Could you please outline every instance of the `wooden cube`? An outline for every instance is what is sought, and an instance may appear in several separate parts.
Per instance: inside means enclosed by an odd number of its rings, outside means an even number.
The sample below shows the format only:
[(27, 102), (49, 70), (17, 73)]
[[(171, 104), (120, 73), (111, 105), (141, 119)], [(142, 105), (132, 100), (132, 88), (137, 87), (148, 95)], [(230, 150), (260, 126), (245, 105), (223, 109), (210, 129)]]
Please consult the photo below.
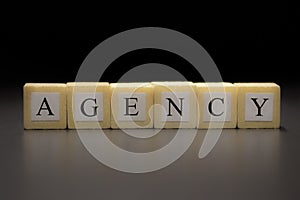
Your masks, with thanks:
[(110, 128), (110, 87), (109, 83), (105, 82), (72, 82), (67, 84), (67, 99), (68, 121), (68, 129), (101, 129)]
[(280, 88), (277, 84), (273, 83), (234, 83), (238, 88), (238, 128), (280, 128)]
[(198, 103), (199, 119), (197, 128), (201, 129), (216, 128), (236, 128), (237, 122), (237, 88), (234, 84), (230, 83), (218, 82), (220, 83), (195, 83), (197, 91)]
[(111, 89), (111, 128), (115, 129), (122, 128), (153, 128), (153, 108), (152, 110), (153, 102), (153, 86), (149, 83), (110, 83)]
[(152, 82), (154, 89), (154, 101), (155, 105), (154, 110), (154, 128), (196, 128), (197, 122), (197, 101), (195, 87), (192, 82)]
[(66, 84), (34, 83), (26, 83), (23, 88), (24, 92), (23, 94), (24, 104), (24, 129), (66, 129)]

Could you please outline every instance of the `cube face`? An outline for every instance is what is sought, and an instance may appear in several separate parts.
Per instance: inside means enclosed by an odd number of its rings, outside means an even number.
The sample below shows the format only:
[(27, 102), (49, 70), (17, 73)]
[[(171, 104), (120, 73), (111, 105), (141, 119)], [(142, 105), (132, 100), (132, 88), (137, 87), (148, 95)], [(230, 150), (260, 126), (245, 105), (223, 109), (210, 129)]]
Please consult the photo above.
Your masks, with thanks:
[(101, 129), (110, 128), (110, 88), (109, 83), (105, 82), (74, 82), (72, 83), (67, 83), (67, 93), (68, 115), (68, 128), (73, 129)]
[(280, 88), (277, 84), (273, 83), (238, 83), (234, 84), (238, 87), (238, 128), (280, 128)]
[(66, 84), (62, 84), (32, 83), (25, 84), (23, 89), (24, 91), (24, 129), (66, 129)]
[(237, 122), (237, 87), (233, 84), (229, 83), (225, 83), (219, 82), (221, 83), (195, 83), (197, 92), (198, 104), (199, 118), (197, 127), (198, 129), (219, 128), (236, 128)]
[(162, 108), (161, 113), (161, 121), (166, 122), (176, 122), (180, 121), (185, 122), (189, 122), (190, 120), (190, 104), (185, 102), (190, 102), (190, 93), (188, 92), (162, 92), (160, 93), (161, 97), (161, 104)]
[(90, 92), (77, 92), (72, 96), (74, 97), (70, 96), (70, 98), (74, 98), (72, 102), (73, 102), (73, 110), (72, 110), (75, 123), (76, 122), (99, 122), (103, 121), (104, 116), (102, 115), (104, 114), (103, 109), (103, 92), (94, 92), (96, 93)]
[(154, 128), (195, 128), (197, 123), (197, 115), (196, 98), (195, 87), (193, 83), (189, 82), (151, 82), (154, 87)]
[[(56, 92), (51, 93), (47, 92), (33, 92), (32, 91), (30, 100), (31, 100), (30, 106), (31, 116), (31, 121), (59, 121), (60, 117), (60, 111), (59, 113), (60, 107), (60, 93)], [(48, 114), (43, 113), (48, 111)]]
[(153, 108), (152, 110), (153, 102), (153, 86), (149, 83), (110, 83), (111, 91), (111, 128), (115, 129), (122, 128), (153, 128)]

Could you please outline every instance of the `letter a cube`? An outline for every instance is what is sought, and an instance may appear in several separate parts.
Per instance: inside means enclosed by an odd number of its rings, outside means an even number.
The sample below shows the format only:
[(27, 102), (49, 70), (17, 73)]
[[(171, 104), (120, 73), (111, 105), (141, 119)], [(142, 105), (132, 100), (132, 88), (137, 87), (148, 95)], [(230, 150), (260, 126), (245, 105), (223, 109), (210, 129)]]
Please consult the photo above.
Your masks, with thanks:
[(24, 125), (25, 129), (66, 129), (66, 84), (34, 83), (26, 83), (23, 88), (24, 92)]
[(68, 128), (71, 129), (101, 129), (110, 128), (110, 87), (109, 83), (105, 82), (74, 82), (70, 83), (67, 83), (67, 92)]
[(195, 83), (197, 90), (199, 114), (199, 118), (198, 127), (199, 129), (216, 128), (236, 128), (237, 120), (237, 87), (231, 83), (220, 82), (218, 83)]
[(234, 83), (238, 88), (238, 128), (280, 128), (280, 88), (277, 84), (273, 83)]
[(154, 104), (155, 102), (154, 111), (154, 128), (196, 128), (197, 120), (197, 101), (195, 87), (192, 82), (152, 82), (154, 89)]
[(111, 89), (111, 128), (115, 129), (122, 128), (153, 128), (153, 111), (152, 107), (153, 103), (153, 86), (149, 83), (110, 83)]

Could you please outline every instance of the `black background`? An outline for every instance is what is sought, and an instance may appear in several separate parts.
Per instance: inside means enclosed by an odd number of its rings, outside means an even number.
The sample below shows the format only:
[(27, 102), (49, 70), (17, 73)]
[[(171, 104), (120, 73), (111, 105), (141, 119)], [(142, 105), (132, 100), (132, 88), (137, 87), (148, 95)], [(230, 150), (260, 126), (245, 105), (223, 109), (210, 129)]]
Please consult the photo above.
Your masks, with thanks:
[[(74, 3), (67, 6), (56, 5), (54, 10), (49, 3), (40, 7), (32, 7), (34, 12), (24, 7), (16, 8), (16, 4), (11, 11), (4, 7), (0, 7), (8, 13), (1, 12), (0, 36), (0, 108), (1, 112), (0, 125), (0, 199), (175, 199), (299, 199), (300, 139), (299, 119), (296, 117), (300, 111), (299, 101), (300, 97), (298, 84), (299, 52), (299, 7), (280, 2), (265, 3), (252, 1), (243, 4), (211, 2), (214, 5), (204, 5), (202, 1), (196, 5), (191, 5), (187, 2), (172, 2), (168, 3), (143, 1), (124, 6), (118, 3), (109, 7), (101, 2), (87, 8), (80, 4), (80, 9), (73, 8)], [(165, 27), (179, 31), (198, 41), (209, 53), (219, 68), (224, 81), (239, 82), (271, 81), (282, 85), (281, 129), (231, 129), (225, 130), (213, 151), (203, 160), (196, 159), (206, 132), (199, 130), (196, 139), (185, 155), (166, 168), (152, 173), (144, 174), (127, 174), (113, 170), (95, 160), (83, 146), (76, 132), (71, 130), (24, 130), (23, 126), (22, 85), (27, 82), (63, 82), (74, 81), (77, 72), (83, 60), (94, 47), (107, 38), (122, 31), (145, 26)], [(121, 70), (126, 71), (126, 67), (154, 61), (183, 69), (188, 64), (181, 59), (159, 51), (148, 50), (130, 53), (114, 62), (114, 70), (102, 79), (115, 83)], [(172, 130), (165, 130), (163, 134), (141, 143), (118, 131), (108, 130), (107, 134), (122, 147), (145, 150), (144, 143), (165, 145), (164, 137), (172, 137)], [(199, 77), (191, 75), (191, 81), (202, 81)]]
[[(152, 26), (170, 28), (181, 32), (191, 37), (200, 43), (212, 57), (219, 69), (224, 81), (231, 82), (276, 82), (280, 84), (291, 82), (297, 82), (298, 78), (296, 71), (299, 65), (298, 56), (299, 36), (298, 21), (299, 15), (298, 8), (291, 5), (280, 3), (265, 4), (257, 3), (246, 5), (227, 4), (218, 6), (194, 5), (185, 6), (180, 4), (173, 4), (164, 5), (152, 3), (140, 5), (139, 9), (132, 6), (123, 7), (119, 5), (118, 9), (102, 7), (95, 11), (83, 10), (74, 11), (77, 15), (67, 15), (61, 16), (54, 9), (48, 15), (42, 12), (28, 16), (29, 12), (12, 19), (8, 15), (1, 29), (1, 47), (0, 45), (2, 83), (9, 84), (16, 83), (21, 85), (27, 82), (63, 82), (74, 81), (77, 72), (82, 62), (89, 52), (102, 41), (111, 36), (125, 30), (140, 27)], [(139, 64), (150, 62), (159, 62), (174, 67), (179, 65), (183, 69), (187, 62), (175, 55), (153, 50), (144, 50), (125, 55), (113, 63), (113, 73), (108, 73), (101, 80), (116, 82), (119, 76), (117, 71), (124, 71)], [(191, 81), (203, 81), (197, 76), (190, 76)]]

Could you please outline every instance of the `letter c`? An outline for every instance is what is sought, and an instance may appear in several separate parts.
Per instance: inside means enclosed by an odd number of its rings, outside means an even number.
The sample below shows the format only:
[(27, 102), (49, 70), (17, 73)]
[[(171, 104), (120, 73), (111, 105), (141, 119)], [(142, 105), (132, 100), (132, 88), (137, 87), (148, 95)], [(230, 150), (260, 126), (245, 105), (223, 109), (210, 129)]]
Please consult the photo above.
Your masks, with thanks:
[(212, 105), (214, 101), (218, 100), (222, 102), (223, 105), (224, 103), (224, 98), (215, 98), (211, 100), (208, 105), (208, 109), (211, 115), (212, 114), (214, 116), (221, 116), (224, 112), (224, 111), (218, 114), (214, 112), (213, 113)]

